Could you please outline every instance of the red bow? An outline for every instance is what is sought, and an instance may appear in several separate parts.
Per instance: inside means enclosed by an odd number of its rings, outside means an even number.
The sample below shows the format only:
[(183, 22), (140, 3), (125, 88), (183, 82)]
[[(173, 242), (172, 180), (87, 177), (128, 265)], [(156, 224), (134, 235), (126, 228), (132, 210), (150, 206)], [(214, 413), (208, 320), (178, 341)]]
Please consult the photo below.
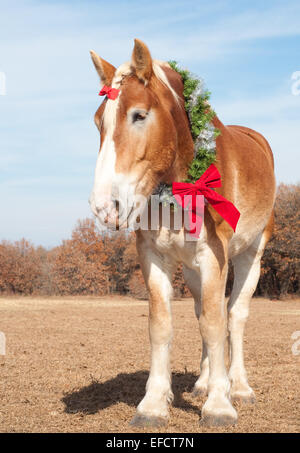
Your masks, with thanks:
[[(189, 213), (190, 219), (194, 223), (198, 216), (197, 209), (197, 195), (203, 195), (211, 205), (224, 219), (233, 229), (235, 231), (237, 223), (241, 214), (232, 203), (210, 188), (222, 187), (220, 174), (214, 164), (211, 164), (209, 168), (204, 173), (194, 184), (178, 182), (173, 182), (172, 189), (173, 194), (176, 200), (183, 208), (188, 205), (190, 198), (185, 196), (189, 195), (192, 196), (192, 202), (189, 208)], [(199, 228), (195, 229), (189, 233), (192, 235), (198, 237), (200, 232)], [(201, 225), (202, 223), (202, 219), (200, 219)]]
[(115, 100), (118, 96), (120, 90), (115, 88), (114, 88), (104, 85), (99, 93), (99, 96), (103, 96), (105, 95), (110, 99)]

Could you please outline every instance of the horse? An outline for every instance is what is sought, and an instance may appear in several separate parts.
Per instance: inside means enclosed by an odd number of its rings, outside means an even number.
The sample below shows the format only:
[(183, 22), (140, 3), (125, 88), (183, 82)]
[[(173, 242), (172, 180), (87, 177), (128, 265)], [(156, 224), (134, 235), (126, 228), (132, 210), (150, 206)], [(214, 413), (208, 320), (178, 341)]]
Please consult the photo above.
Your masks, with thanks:
[[(201, 413), (201, 423), (210, 426), (231, 425), (237, 423), (237, 413), (233, 401), (255, 402), (255, 395), (248, 382), (244, 363), (243, 344), (244, 327), (249, 313), (249, 304), (260, 277), (260, 262), (265, 247), (272, 234), (275, 191), (274, 163), (271, 149), (266, 139), (259, 133), (249, 128), (235, 125), (225, 126), (215, 114), (212, 123), (221, 132), (216, 141), (216, 164), (223, 185), (215, 191), (234, 204), (241, 214), (235, 233), (209, 203), (205, 205), (203, 224), (199, 238), (194, 241), (187, 241), (185, 227), (176, 231), (160, 225), (156, 230), (136, 230), (136, 245), (142, 271), (149, 296), (149, 332), (151, 347), (151, 364), (144, 397), (138, 405), (132, 424), (138, 426), (164, 426), (169, 420), (169, 405), (173, 399), (169, 354), (172, 340), (172, 316), (171, 312), (172, 286), (172, 275), (178, 264), (182, 263), (185, 281), (194, 299), (194, 305), (202, 339), (202, 355), (200, 363), (200, 375), (194, 386), (193, 395), (206, 397)], [(104, 220), (108, 228), (117, 225), (123, 229), (124, 223), (119, 222), (119, 204), (133, 203), (138, 196), (149, 197), (160, 183), (171, 184), (175, 181), (184, 181), (194, 154), (194, 146), (188, 117), (184, 107), (182, 78), (168, 63), (153, 59), (146, 44), (135, 38), (131, 61), (116, 68), (91, 50), (91, 57), (102, 84), (117, 90), (118, 95), (115, 100), (107, 97), (96, 111), (94, 119), (101, 138), (100, 149), (96, 164), (94, 185), (89, 202), (94, 215)], [(228, 304), (225, 295), (229, 259), (234, 267), (234, 283)], [(225, 364), (225, 345), (228, 337), (230, 364), (228, 371)], [(127, 212), (129, 220), (132, 212), (130, 205)]]

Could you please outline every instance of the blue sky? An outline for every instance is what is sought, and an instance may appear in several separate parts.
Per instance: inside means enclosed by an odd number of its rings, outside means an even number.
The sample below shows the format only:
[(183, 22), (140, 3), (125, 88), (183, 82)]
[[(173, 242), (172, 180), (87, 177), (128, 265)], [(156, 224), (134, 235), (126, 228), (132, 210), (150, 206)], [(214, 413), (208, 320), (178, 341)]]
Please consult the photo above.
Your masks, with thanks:
[(90, 59), (89, 50), (93, 49), (116, 66), (130, 59), (134, 37), (140, 38), (147, 43), (154, 58), (165, 60), (174, 59), (204, 79), (212, 94), (211, 103), (224, 124), (239, 124), (254, 128), (265, 135), (272, 147), (275, 155), (277, 182), (299, 183), (300, 97), (292, 94), (292, 73), (300, 70), (300, 4), (298, 0), (292, 1), (210, 1), (206, 0), (138, 1), (0, 1), (0, 71), (6, 74), (6, 96), (0, 96), (0, 239), (15, 240), (25, 237), (35, 243), (50, 247), (69, 237), (77, 219), (90, 216), (88, 199), (93, 183), (94, 170), (99, 144), (99, 136), (93, 122), (93, 115), (99, 104), (99, 81)]

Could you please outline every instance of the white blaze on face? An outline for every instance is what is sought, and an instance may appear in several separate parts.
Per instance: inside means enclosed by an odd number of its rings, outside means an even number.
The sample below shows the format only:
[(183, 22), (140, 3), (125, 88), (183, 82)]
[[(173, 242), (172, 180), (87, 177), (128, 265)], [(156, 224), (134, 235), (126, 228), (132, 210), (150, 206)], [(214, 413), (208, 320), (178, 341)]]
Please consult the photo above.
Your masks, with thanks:
[(108, 213), (111, 208), (112, 190), (112, 185), (115, 177), (116, 152), (113, 137), (115, 128), (117, 111), (119, 101), (119, 97), (115, 100), (107, 99), (103, 119), (105, 131), (105, 137), (98, 155), (95, 172), (94, 185), (90, 200), (91, 208), (94, 214), (97, 215), (102, 211), (105, 219), (105, 212)]
[[(94, 185), (90, 201), (92, 211), (98, 217), (102, 224), (107, 222), (111, 224), (115, 224), (117, 215), (118, 217), (119, 225), (123, 225), (128, 219), (129, 223), (135, 222), (136, 218), (141, 212), (146, 204), (147, 199), (136, 194), (136, 190), (137, 182), (128, 175), (117, 173), (115, 169), (117, 157), (114, 140), (111, 136), (106, 135), (98, 157), (96, 165)], [(118, 203), (118, 213), (116, 210), (116, 200)]]
[(115, 145), (112, 137), (106, 136), (97, 159), (95, 174), (93, 193), (94, 202), (97, 208), (101, 209), (104, 202), (111, 199), (112, 186), (112, 182), (114, 178), (115, 174), (115, 168), (116, 158)]
[[(105, 136), (96, 164), (94, 184), (93, 190), (90, 199), (91, 208), (94, 214), (102, 221), (106, 220), (110, 223), (115, 223), (117, 213), (119, 216), (119, 222), (121, 223), (126, 220), (132, 208), (135, 201), (135, 196), (136, 182), (127, 175), (116, 172), (117, 151), (115, 147), (115, 143), (113, 138), (116, 125), (117, 112), (119, 101), (120, 92), (116, 100), (107, 99), (103, 119), (103, 125), (105, 132)], [(119, 82), (117, 78), (112, 84), (112, 87), (119, 88)], [(116, 211), (116, 201), (118, 201), (119, 212)], [(118, 75), (118, 69), (116, 76), (120, 78)]]

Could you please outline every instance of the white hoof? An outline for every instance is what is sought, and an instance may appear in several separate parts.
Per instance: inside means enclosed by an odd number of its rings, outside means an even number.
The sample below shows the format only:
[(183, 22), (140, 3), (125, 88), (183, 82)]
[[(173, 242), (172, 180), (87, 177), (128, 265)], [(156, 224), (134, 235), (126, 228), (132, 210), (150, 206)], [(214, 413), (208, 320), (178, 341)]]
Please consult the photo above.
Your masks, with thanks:
[(235, 424), (237, 421), (237, 413), (226, 396), (216, 398), (208, 398), (202, 409), (202, 413), (201, 424), (209, 426), (226, 426)]
[(240, 381), (238, 382), (232, 382), (230, 393), (231, 400), (234, 401), (253, 404), (256, 400), (255, 395), (252, 389), (248, 384), (249, 383), (245, 382), (241, 383)]
[(146, 416), (148, 415), (140, 414), (138, 411), (132, 420), (131, 419), (130, 425), (133, 426), (141, 428), (156, 428), (165, 427), (168, 423), (168, 417)]

